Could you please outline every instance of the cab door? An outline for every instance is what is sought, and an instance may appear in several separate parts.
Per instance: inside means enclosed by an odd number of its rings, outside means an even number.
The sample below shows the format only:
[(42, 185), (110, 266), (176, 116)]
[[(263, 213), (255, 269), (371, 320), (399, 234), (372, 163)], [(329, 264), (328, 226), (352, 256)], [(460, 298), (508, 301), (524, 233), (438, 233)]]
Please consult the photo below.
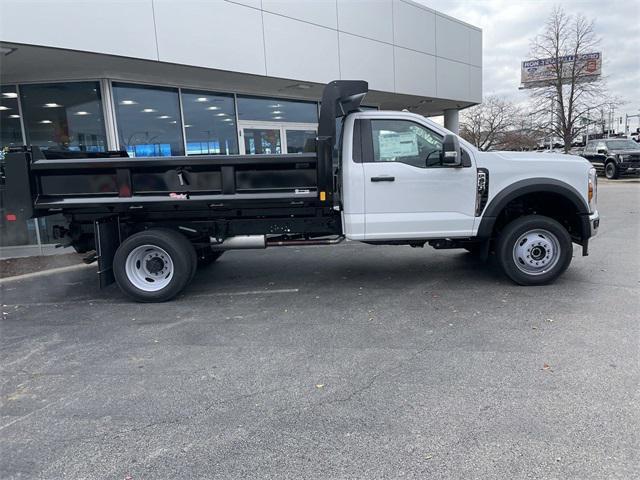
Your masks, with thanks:
[(595, 147), (595, 151), (593, 154), (591, 161), (594, 165), (596, 169), (604, 173), (605, 169), (605, 165), (607, 158), (607, 147), (605, 141), (599, 141)]
[[(443, 135), (425, 125), (409, 119), (373, 118), (361, 121), (362, 141), (362, 157), (364, 180), (365, 226), (365, 240), (421, 239), (472, 236), (475, 214), (476, 182), (476, 169), (471, 166), (463, 167), (453, 167), (442, 164)], [(463, 156), (470, 160), (469, 152), (464, 152)]]

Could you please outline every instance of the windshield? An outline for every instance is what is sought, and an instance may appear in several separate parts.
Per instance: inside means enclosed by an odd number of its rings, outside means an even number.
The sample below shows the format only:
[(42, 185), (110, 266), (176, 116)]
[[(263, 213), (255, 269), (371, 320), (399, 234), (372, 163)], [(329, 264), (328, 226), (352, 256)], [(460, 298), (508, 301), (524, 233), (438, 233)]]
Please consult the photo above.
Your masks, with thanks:
[(636, 150), (640, 149), (640, 145), (632, 140), (624, 139), (617, 140), (610, 140), (606, 142), (607, 148), (611, 150)]

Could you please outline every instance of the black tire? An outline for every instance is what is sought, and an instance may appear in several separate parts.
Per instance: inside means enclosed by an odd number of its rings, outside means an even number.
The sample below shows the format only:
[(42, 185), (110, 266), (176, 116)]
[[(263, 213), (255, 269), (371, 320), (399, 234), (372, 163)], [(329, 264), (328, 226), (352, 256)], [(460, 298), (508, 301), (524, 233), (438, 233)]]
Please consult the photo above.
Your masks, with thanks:
[(514, 220), (505, 227), (499, 236), (496, 254), (498, 263), (505, 274), (516, 283), (522, 285), (543, 285), (551, 283), (561, 275), (570, 265), (573, 254), (573, 248), (571, 238), (567, 231), (560, 223), (553, 219), (542, 215), (529, 215)]
[(210, 249), (204, 249), (198, 252), (197, 265), (199, 267), (204, 267), (208, 266), (217, 261), (224, 252), (225, 251), (214, 251)]
[(192, 243), (187, 239), (191, 247), (189, 250), (191, 265), (191, 273), (188, 282), (189, 283), (192, 281), (196, 273), (198, 265), (198, 257), (196, 249)]
[[(123, 293), (132, 299), (139, 302), (163, 302), (171, 299), (181, 292), (191, 279), (197, 263), (197, 259), (194, 247), (185, 236), (176, 231), (167, 229), (152, 229), (137, 233), (129, 237), (120, 245), (115, 254), (113, 264), (113, 269), (116, 282)], [(158, 281), (168, 282), (165, 286), (155, 291), (148, 291), (136, 285), (135, 272), (130, 279), (127, 270), (127, 260), (134, 250), (145, 252), (137, 247), (147, 246), (164, 251), (171, 261), (173, 275), (167, 280), (159, 277)], [(141, 262), (133, 262), (131, 269), (140, 271)], [(154, 279), (150, 279), (146, 286), (151, 285)], [(138, 284), (143, 283), (137, 280)]]
[(619, 173), (618, 168), (615, 162), (614, 161), (610, 161), (605, 164), (605, 174), (606, 178), (611, 180), (616, 179), (619, 177)]

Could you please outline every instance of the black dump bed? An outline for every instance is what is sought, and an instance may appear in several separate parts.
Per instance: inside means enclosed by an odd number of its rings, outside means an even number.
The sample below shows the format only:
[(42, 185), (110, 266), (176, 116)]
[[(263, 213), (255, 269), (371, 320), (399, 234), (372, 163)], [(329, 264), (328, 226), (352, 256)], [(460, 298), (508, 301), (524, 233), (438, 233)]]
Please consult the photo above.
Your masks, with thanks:
[(335, 81), (327, 85), (323, 94), (316, 153), (272, 155), (212, 155), (169, 157), (129, 158), (125, 152), (110, 152), (98, 153), (42, 151), (36, 147), (8, 153), (5, 159), (5, 212), (25, 217), (49, 215), (59, 213), (92, 221), (114, 214), (148, 218), (209, 219), (221, 216), (229, 217), (248, 209), (269, 211), (270, 215), (295, 216), (298, 212), (305, 216), (333, 212), (335, 176), (333, 165), (336, 119), (356, 110), (367, 91), (367, 83), (360, 81)]
[[(36, 216), (62, 211), (70, 213), (120, 213), (140, 209), (148, 211), (188, 211), (193, 209), (240, 206), (252, 203), (289, 205), (293, 202), (308, 201), (318, 199), (318, 158), (316, 153), (280, 155), (251, 155), (130, 158), (111, 156), (107, 153), (91, 158), (67, 158), (60, 152), (43, 152), (36, 148), (7, 154), (7, 192), (13, 191), (15, 186), (11, 173), (23, 165), (28, 175), (21, 175), (23, 179), (29, 178), (29, 198)], [(28, 190), (23, 182), (20, 188)]]

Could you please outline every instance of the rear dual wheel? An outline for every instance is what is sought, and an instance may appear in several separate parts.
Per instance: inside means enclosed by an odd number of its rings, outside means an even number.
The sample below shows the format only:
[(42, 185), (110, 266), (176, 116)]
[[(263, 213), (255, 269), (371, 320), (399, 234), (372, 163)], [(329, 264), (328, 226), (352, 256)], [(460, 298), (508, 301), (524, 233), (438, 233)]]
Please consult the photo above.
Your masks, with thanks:
[(183, 235), (176, 231), (168, 229), (152, 229), (137, 233), (129, 237), (119, 246), (114, 257), (113, 268), (116, 283), (125, 294), (134, 300), (141, 302), (160, 302), (168, 300), (174, 297), (189, 283), (197, 266), (197, 256), (194, 248), (190, 241)]

